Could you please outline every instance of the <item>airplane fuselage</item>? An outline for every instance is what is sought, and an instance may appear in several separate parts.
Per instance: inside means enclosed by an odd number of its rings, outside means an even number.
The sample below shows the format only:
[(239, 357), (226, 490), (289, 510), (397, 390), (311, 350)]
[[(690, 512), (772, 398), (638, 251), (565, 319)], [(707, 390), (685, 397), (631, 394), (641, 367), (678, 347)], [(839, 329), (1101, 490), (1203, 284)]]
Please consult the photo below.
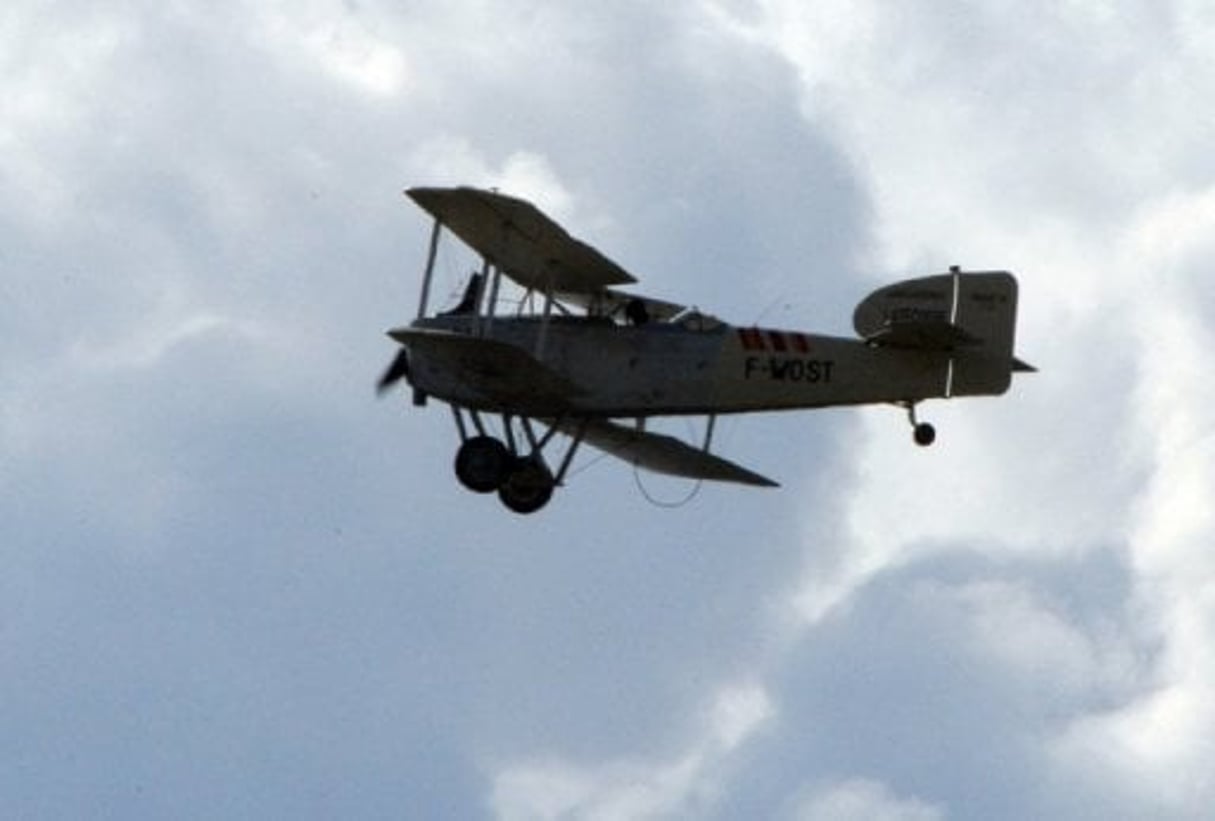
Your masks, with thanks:
[[(578, 391), (547, 412), (612, 417), (720, 413), (807, 408), (879, 402), (908, 402), (950, 395), (951, 356), (948, 352), (878, 348), (854, 339), (761, 328), (740, 328), (696, 315), (680, 322), (627, 325), (600, 318), (553, 316), (490, 319), (467, 316), (443, 316), (419, 320), (412, 327), (453, 332), (511, 345), (578, 387)], [(489, 364), (456, 363), (433, 351), (411, 350), (412, 381), (416, 389), (456, 405), (481, 410), (531, 414), (547, 411), (528, 402), (525, 407), (504, 407), (500, 395), (491, 399), (480, 389)]]

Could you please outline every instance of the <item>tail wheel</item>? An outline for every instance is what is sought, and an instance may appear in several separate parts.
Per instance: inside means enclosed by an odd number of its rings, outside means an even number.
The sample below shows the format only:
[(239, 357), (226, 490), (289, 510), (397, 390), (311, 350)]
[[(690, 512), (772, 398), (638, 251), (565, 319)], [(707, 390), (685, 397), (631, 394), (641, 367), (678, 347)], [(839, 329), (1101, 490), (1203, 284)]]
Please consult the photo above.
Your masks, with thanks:
[(553, 475), (546, 465), (538, 458), (522, 458), (515, 461), (514, 465), (498, 489), (499, 497), (505, 506), (516, 513), (529, 514), (537, 511), (546, 505), (553, 494), (555, 483)]
[(913, 430), (913, 436), (915, 443), (921, 446), (929, 446), (935, 441), (936, 435), (935, 429), (930, 423), (917, 423)]
[(924, 422), (919, 422), (916, 415), (916, 400), (910, 400), (902, 403), (906, 409), (908, 414), (908, 418), (913, 428), (913, 439), (916, 444), (922, 446), (929, 446), (935, 441), (936, 435), (935, 429), (931, 424)]
[(491, 436), (481, 435), (466, 439), (458, 450), (455, 461), (455, 471), (460, 483), (470, 490), (480, 493), (489, 493), (499, 489), (506, 479), (511, 466), (512, 458), (504, 443)]

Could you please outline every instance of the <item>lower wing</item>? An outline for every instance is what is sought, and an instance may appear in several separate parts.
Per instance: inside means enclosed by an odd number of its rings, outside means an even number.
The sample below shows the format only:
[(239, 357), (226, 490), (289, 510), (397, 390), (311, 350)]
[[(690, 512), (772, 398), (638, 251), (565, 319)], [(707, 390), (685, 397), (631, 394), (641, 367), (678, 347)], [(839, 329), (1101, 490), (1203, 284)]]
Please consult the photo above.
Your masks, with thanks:
[[(777, 487), (778, 483), (709, 452), (692, 446), (674, 437), (650, 432), (603, 420), (588, 420), (582, 431), (582, 439), (591, 445), (632, 464), (658, 473), (696, 479), (731, 482), (762, 487)], [(576, 420), (561, 424), (562, 431), (571, 435), (577, 435), (580, 425)]]

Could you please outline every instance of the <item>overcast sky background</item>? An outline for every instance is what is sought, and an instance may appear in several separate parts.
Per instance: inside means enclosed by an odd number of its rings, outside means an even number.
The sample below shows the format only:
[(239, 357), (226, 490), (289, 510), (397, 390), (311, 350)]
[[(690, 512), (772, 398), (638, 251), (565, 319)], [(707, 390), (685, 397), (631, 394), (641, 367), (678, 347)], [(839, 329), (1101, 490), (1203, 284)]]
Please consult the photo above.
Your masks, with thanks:
[[(0, 14), (0, 816), (11, 817), (978, 818), (1198, 818), (1215, 805), (1215, 392), (1211, 378), (1215, 245), (1215, 12), (1202, 2), (937, 3), (933, 2), (407, 3), (313, 1), (284, 3), (7, 3)], [(880, 284), (957, 265), (1015, 270), (1022, 284), (1018, 353), (1039, 368), (1000, 399), (926, 403), (939, 443), (919, 450), (894, 407), (748, 417), (720, 426), (721, 451), (784, 484), (775, 492), (711, 485), (675, 511), (648, 505), (627, 465), (592, 459), (541, 515), (521, 518), (458, 488), (450, 471), (456, 435), (446, 410), (373, 399), (372, 383), (394, 352), (382, 331), (413, 316), (429, 221), (399, 193), (410, 184), (490, 185), (528, 198), (639, 277), (647, 294), (696, 304), (731, 321), (849, 333), (852, 305)], [(435, 296), (454, 298), (470, 260), (447, 248)], [(642, 477), (652, 494), (678, 500), (686, 484)]]

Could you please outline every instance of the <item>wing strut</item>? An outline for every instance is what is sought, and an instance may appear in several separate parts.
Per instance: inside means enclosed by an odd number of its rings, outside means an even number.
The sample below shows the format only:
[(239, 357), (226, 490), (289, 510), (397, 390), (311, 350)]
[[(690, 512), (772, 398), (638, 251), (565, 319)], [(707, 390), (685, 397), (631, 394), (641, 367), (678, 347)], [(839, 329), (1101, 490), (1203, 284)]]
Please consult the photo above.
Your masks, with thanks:
[(487, 270), (492, 270), (489, 291), (489, 298), (484, 311), (483, 336), (489, 336), (496, 312), (502, 273), (501, 268), (487, 263)]
[(450, 407), (452, 411), (459, 435), (460, 442), (464, 442), (468, 440), (468, 436), (467, 429), (460, 409), (456, 404), (451, 404)]
[[(575, 454), (585, 435), (589, 422), (588, 418), (584, 417), (579, 420), (574, 431), (570, 434), (572, 438), (556, 474), (554, 483), (561, 485), (572, 463)], [(558, 424), (554, 423), (552, 430), (558, 430)]]
[(543, 355), (545, 350), (554, 302), (553, 289), (550, 287), (545, 289), (544, 294), (544, 302), (541, 323), (533, 355), (538, 360), (543, 361)]
[(533, 453), (539, 453), (552, 439), (558, 431), (558, 423), (555, 422), (550, 425), (542, 437), (537, 438), (533, 427), (531, 421), (528, 417), (521, 417), (520, 421), (528, 441)]
[(434, 270), (442, 224), (436, 216), (431, 233), (427, 261), (423, 279), (422, 287), (418, 310), (418, 320), (425, 317), (428, 306)]
[(492, 305), (486, 305), (485, 296), (489, 282), (490, 263), (487, 259), (483, 259), (481, 272), (477, 278), (473, 309), (474, 323), (474, 334), (479, 337), (488, 335), (488, 328), (492, 313)]
[(710, 453), (712, 439), (715, 427), (717, 414), (707, 414), (707, 420), (705, 438), (702, 450), (706, 453)]

